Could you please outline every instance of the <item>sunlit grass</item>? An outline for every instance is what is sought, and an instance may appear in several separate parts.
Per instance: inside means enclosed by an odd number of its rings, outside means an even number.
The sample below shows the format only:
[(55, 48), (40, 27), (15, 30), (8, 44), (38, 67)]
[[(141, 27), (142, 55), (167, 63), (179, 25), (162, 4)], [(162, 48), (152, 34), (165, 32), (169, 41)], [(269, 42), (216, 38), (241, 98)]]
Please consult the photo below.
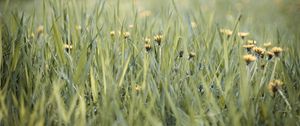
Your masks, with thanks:
[(207, 8), (200, 8), (195, 4), (211, 6), (215, 3), (194, 1), (187, 2), (171, 1), (153, 1), (143, 5), (137, 1), (111, 1), (85, 2), (73, 0), (62, 1), (56, 0), (46, 0), (35, 3), (35, 7), (28, 11), (15, 10), (7, 7), (11, 4), (4, 4), (0, 19), (0, 68), (1, 72), (0, 97), (0, 125), (147, 125), (243, 125), (300, 125), (300, 97), (299, 88), (300, 62), (298, 52), (300, 38), (298, 34), (280, 27), (261, 27), (260, 22), (251, 21), (252, 15), (244, 15), (240, 13), (236, 15), (230, 15), (233, 19), (225, 19), (221, 21), (218, 12)]

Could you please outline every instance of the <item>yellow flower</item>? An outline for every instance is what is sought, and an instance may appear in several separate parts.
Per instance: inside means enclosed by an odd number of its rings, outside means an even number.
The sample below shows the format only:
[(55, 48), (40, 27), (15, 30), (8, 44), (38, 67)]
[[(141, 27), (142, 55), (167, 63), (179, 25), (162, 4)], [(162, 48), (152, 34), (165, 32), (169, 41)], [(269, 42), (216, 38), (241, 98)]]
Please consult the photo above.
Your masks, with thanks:
[(163, 36), (161, 35), (156, 35), (155, 34), (154, 39), (157, 43), (159, 45), (161, 45), (162, 39)]
[(273, 52), (269, 51), (266, 53), (268, 57), (268, 60), (272, 59), (275, 54)]
[(254, 46), (255, 48), (255, 45), (249, 44), (245, 45), (243, 45), (243, 49), (244, 47), (249, 53), (250, 51)]
[(250, 44), (256, 45), (257, 42), (254, 40), (247, 40), (247, 43)]
[(249, 35), (249, 32), (238, 32), (238, 36), (239, 36), (243, 39)]
[(253, 47), (252, 49), (255, 53), (263, 58), (263, 57), (265, 50), (263, 48), (259, 47)]
[(144, 39), (145, 43), (150, 43), (151, 41), (151, 39), (147, 37)]
[(268, 89), (270, 93), (272, 96), (279, 90), (280, 90), (283, 84), (284, 83), (280, 80), (273, 80), (269, 83), (268, 88)]
[(277, 58), (283, 50), (282, 48), (278, 47), (274, 47), (271, 49), (271, 53), (272, 51), (274, 53)]
[(191, 59), (195, 57), (196, 55), (196, 53), (194, 52), (190, 52), (189, 54), (189, 58), (187, 59)]
[(264, 43), (263, 46), (266, 48), (270, 47), (272, 44), (271, 42), (266, 42), (268, 43)]
[(114, 37), (115, 35), (115, 31), (111, 31), (110, 34), (111, 37)]
[(229, 29), (220, 29), (220, 32), (223, 33), (223, 34), (228, 36), (229, 37), (233, 34), (233, 33), (234, 32)]
[(135, 25), (131, 24), (127, 26), (130, 28), (133, 28), (134, 26)]
[(248, 54), (246, 55), (244, 55), (243, 58), (245, 60), (247, 65), (250, 64), (250, 63), (255, 61), (256, 59), (256, 57), (252, 55)]
[(123, 35), (125, 39), (129, 38), (130, 34), (130, 32), (124, 32)]
[(196, 28), (197, 26), (196, 22), (191, 22), (191, 24), (192, 28)]
[(68, 44), (64, 44), (64, 48), (68, 53), (73, 47), (73, 46)]
[(39, 36), (43, 34), (44, 30), (44, 26), (40, 25), (39, 27), (38, 25), (37, 31), (36, 29), (38, 36)]
[(152, 48), (150, 44), (149, 43), (145, 43), (144, 48), (145, 46), (145, 48), (148, 53), (151, 49)]
[(139, 85), (135, 85), (134, 87), (134, 91), (138, 92), (142, 90), (142, 87)]

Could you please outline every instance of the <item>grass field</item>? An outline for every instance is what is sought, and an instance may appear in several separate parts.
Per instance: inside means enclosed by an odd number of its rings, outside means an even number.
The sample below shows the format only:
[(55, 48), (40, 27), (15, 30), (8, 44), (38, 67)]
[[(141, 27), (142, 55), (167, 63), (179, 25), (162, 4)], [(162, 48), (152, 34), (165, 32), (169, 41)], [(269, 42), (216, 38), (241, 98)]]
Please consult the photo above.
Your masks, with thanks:
[(157, 126), (169, 126), (246, 125), (279, 125), (296, 126), (300, 125), (300, 58), (298, 49), (300, 48), (299, 19), (297, 1), (289, 0), (284, 1), (280, 0), (239, 0), (209, 0), (106, 0), (99, 1), (89, 0), (84, 1), (76, 0), (28, 0), (24, 2), (1, 0), (0, 6), (0, 126), (65, 125), (72, 125)]

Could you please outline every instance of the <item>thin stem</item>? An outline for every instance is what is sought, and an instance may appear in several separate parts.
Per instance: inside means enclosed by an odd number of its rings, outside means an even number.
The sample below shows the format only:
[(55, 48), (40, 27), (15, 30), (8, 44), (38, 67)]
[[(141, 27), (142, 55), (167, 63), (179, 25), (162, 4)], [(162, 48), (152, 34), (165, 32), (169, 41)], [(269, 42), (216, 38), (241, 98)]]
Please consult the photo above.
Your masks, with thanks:
[(273, 80), (275, 72), (276, 67), (277, 65), (278, 59), (276, 57), (273, 69), (270, 80)]
[(256, 72), (257, 64), (257, 62), (255, 62), (252, 67), (251, 70), (252, 72), (253, 70), (253, 73), (250, 79), (251, 82)]
[(263, 85), (264, 79), (265, 81), (265, 76), (267, 69), (268, 63), (270, 62), (267, 62), (265, 66), (265, 68), (261, 79), (259, 88), (260, 90)]
[(280, 88), (278, 91), (279, 93), (282, 97), (287, 105), (290, 111), (291, 109), (292, 111), (292, 108), (290, 104), (285, 96), (281, 90)]

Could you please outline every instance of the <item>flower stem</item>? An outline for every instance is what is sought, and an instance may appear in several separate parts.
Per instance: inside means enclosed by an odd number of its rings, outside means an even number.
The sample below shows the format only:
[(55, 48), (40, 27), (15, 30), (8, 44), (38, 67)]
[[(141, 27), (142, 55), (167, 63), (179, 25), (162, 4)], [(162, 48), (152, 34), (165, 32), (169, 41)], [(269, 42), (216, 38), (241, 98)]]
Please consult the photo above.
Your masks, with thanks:
[(279, 93), (282, 97), (287, 105), (290, 111), (291, 109), (292, 111), (292, 108), (290, 104), (285, 96), (281, 90), (280, 88), (278, 91)]

